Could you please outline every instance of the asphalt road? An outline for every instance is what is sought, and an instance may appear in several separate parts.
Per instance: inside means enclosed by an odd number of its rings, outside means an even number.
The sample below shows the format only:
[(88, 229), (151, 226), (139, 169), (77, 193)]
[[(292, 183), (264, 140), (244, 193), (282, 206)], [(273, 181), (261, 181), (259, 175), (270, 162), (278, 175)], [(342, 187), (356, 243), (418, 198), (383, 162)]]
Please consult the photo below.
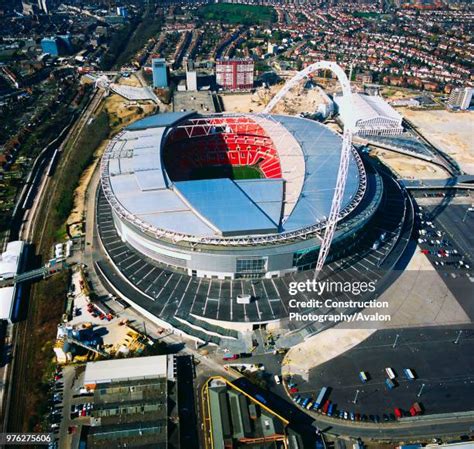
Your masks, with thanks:
[(199, 449), (197, 430), (196, 397), (194, 386), (194, 368), (192, 356), (176, 356), (177, 382), (178, 410), (180, 424), (179, 428), (180, 434), (180, 440), (181, 447), (185, 447), (188, 449)]
[[(406, 329), (379, 331), (353, 349), (311, 370), (308, 383), (298, 379), (298, 385), (301, 395), (314, 397), (324, 385), (331, 388), (328, 399), (336, 404), (338, 410), (382, 417), (393, 412), (394, 407), (399, 407), (406, 412), (415, 401), (421, 402), (426, 414), (434, 414), (474, 410), (474, 397), (472, 393), (474, 386), (474, 327), (466, 328), (459, 335), (459, 329), (449, 328), (436, 328)], [(384, 383), (387, 376), (384, 371), (385, 367), (391, 367), (397, 375), (396, 379), (398, 386), (392, 390), (388, 390)], [(403, 375), (403, 368), (410, 368), (416, 373), (417, 379), (409, 382)], [(358, 376), (360, 371), (367, 372), (370, 380), (363, 385)], [(353, 402), (358, 391), (357, 404)], [(420, 397), (418, 397), (423, 384), (423, 389)], [(453, 343), (459, 337), (458, 344)]]

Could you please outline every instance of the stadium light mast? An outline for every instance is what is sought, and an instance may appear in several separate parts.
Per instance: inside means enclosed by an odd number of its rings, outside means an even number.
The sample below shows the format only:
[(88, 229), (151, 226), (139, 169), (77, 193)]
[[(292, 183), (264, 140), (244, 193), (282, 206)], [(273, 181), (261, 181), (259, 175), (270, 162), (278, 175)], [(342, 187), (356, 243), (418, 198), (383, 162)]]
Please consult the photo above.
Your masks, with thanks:
[[(348, 172), (349, 163), (352, 146), (352, 131), (348, 126), (344, 126), (343, 141), (336, 184), (329, 215), (321, 245), (314, 274), (314, 279), (316, 279), (321, 271), (327, 258), (332, 241), (334, 236), (343, 198)], [(321, 69), (325, 69), (329, 70), (335, 74), (342, 88), (343, 95), (350, 101), (352, 93), (351, 92), (350, 81), (343, 70), (338, 64), (328, 61), (320, 61), (310, 65), (291, 78), (268, 104), (263, 111), (263, 114), (269, 114), (278, 102), (294, 87), (302, 80), (312, 73)]]

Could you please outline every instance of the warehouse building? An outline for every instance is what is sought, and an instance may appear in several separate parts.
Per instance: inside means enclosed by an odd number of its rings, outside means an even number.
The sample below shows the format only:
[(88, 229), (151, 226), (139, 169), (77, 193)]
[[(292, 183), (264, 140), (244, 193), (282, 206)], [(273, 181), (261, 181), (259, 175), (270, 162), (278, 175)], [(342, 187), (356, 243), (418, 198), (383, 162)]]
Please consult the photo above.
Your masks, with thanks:
[[(214, 378), (208, 383), (207, 388), (210, 422), (210, 427), (212, 438), (212, 444), (215, 449), (238, 448), (248, 447), (277, 448), (287, 440), (286, 431), (287, 421), (264, 405), (222, 378)], [(266, 444), (261, 446), (258, 444)]]
[[(174, 380), (174, 360), (173, 356), (162, 355), (139, 358), (119, 359), (87, 363), (84, 380), (84, 386), (94, 394), (91, 424), (85, 431), (88, 448), (107, 449), (111, 447), (144, 448), (167, 449), (169, 444), (169, 435), (168, 422), (171, 411), (168, 405), (168, 399), (171, 393), (168, 389), (168, 382)], [(176, 403), (175, 397), (171, 403)]]
[(403, 119), (401, 115), (380, 96), (371, 96), (357, 93), (353, 93), (350, 98), (346, 96), (336, 96), (335, 101), (339, 110), (340, 117), (345, 127), (352, 129), (354, 134), (361, 136), (376, 135), (400, 135), (403, 131), (402, 123)]

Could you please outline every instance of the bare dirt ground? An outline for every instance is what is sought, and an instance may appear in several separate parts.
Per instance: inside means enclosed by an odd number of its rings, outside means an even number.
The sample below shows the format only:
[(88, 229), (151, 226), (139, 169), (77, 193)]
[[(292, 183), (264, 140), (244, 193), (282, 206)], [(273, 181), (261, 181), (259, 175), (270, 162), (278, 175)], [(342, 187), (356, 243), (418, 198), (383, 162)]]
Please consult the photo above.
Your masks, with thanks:
[(98, 147), (94, 154), (94, 159), (91, 165), (88, 166), (84, 171), (80, 179), (79, 184), (74, 193), (74, 206), (72, 211), (67, 220), (67, 224), (69, 227), (69, 231), (73, 237), (82, 235), (83, 231), (82, 223), (85, 216), (85, 211), (84, 207), (86, 202), (85, 195), (87, 187), (99, 161), (109, 141), (107, 139)]
[(135, 87), (142, 87), (142, 86), (139, 80), (135, 74), (131, 74), (129, 78), (120, 77), (118, 81), (118, 84)]
[(388, 165), (398, 174), (400, 178), (409, 179), (441, 179), (449, 177), (449, 173), (437, 166), (414, 158), (383, 150), (374, 150), (372, 154), (376, 155), (381, 160)]
[(126, 100), (117, 94), (112, 94), (105, 100), (105, 106), (110, 118), (110, 124), (113, 131), (128, 125), (132, 122), (154, 111), (155, 105), (151, 102), (141, 102), (139, 103)]
[(429, 141), (455, 159), (466, 173), (470, 174), (474, 174), (474, 112), (450, 112), (446, 110), (435, 110), (427, 111), (404, 108), (399, 108), (402, 115), (412, 122)]
[[(257, 89), (254, 93), (230, 94), (221, 95), (225, 111), (230, 112), (260, 112), (270, 100), (282, 87), (282, 85), (276, 85), (268, 89), (263, 88)], [(275, 113), (292, 114), (296, 114), (304, 112), (315, 112), (318, 105), (323, 102), (323, 98), (317, 89), (305, 89), (301, 86), (294, 89), (277, 105), (273, 111)]]

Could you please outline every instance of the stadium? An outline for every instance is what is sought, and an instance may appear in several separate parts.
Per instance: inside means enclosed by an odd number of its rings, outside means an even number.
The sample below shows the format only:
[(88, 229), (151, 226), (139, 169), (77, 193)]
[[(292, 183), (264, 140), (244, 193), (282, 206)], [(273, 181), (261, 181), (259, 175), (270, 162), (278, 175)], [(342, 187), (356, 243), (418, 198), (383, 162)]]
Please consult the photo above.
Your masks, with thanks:
[[(311, 277), (327, 222), (335, 189), (342, 147), (342, 137), (323, 124), (296, 116), (261, 114), (200, 114), (193, 112), (176, 112), (155, 115), (135, 122), (115, 137), (106, 149), (101, 164), (101, 185), (98, 193), (97, 216), (99, 240), (107, 258), (96, 263), (98, 273), (145, 315), (170, 324), (201, 340), (226, 338), (222, 325), (241, 330), (272, 323), (280, 325), (287, 316), (288, 282)], [(335, 234), (325, 268), (332, 272), (346, 260), (354, 259), (351, 264), (358, 273), (357, 265), (370, 256), (374, 272), (389, 260), (400, 240), (406, 215), (407, 200), (398, 185), (363, 155), (352, 149), (347, 180)], [(390, 213), (381, 213), (381, 203), (392, 207)], [(251, 299), (245, 304), (238, 303), (243, 295)], [(382, 232), (387, 237), (373, 247)], [(368, 270), (367, 276), (381, 276)]]
[[(145, 119), (131, 126), (110, 145), (103, 159), (102, 172), (102, 186), (107, 199), (113, 208), (115, 225), (123, 240), (154, 260), (199, 277), (231, 278), (280, 276), (297, 268), (295, 260), (302, 251), (317, 250), (318, 238), (325, 225), (334, 192), (342, 141), (340, 137), (319, 123), (297, 117), (275, 116), (200, 116), (196, 114), (164, 114)], [(366, 188), (366, 173), (360, 157), (353, 151), (341, 218), (348, 216), (363, 199)]]

